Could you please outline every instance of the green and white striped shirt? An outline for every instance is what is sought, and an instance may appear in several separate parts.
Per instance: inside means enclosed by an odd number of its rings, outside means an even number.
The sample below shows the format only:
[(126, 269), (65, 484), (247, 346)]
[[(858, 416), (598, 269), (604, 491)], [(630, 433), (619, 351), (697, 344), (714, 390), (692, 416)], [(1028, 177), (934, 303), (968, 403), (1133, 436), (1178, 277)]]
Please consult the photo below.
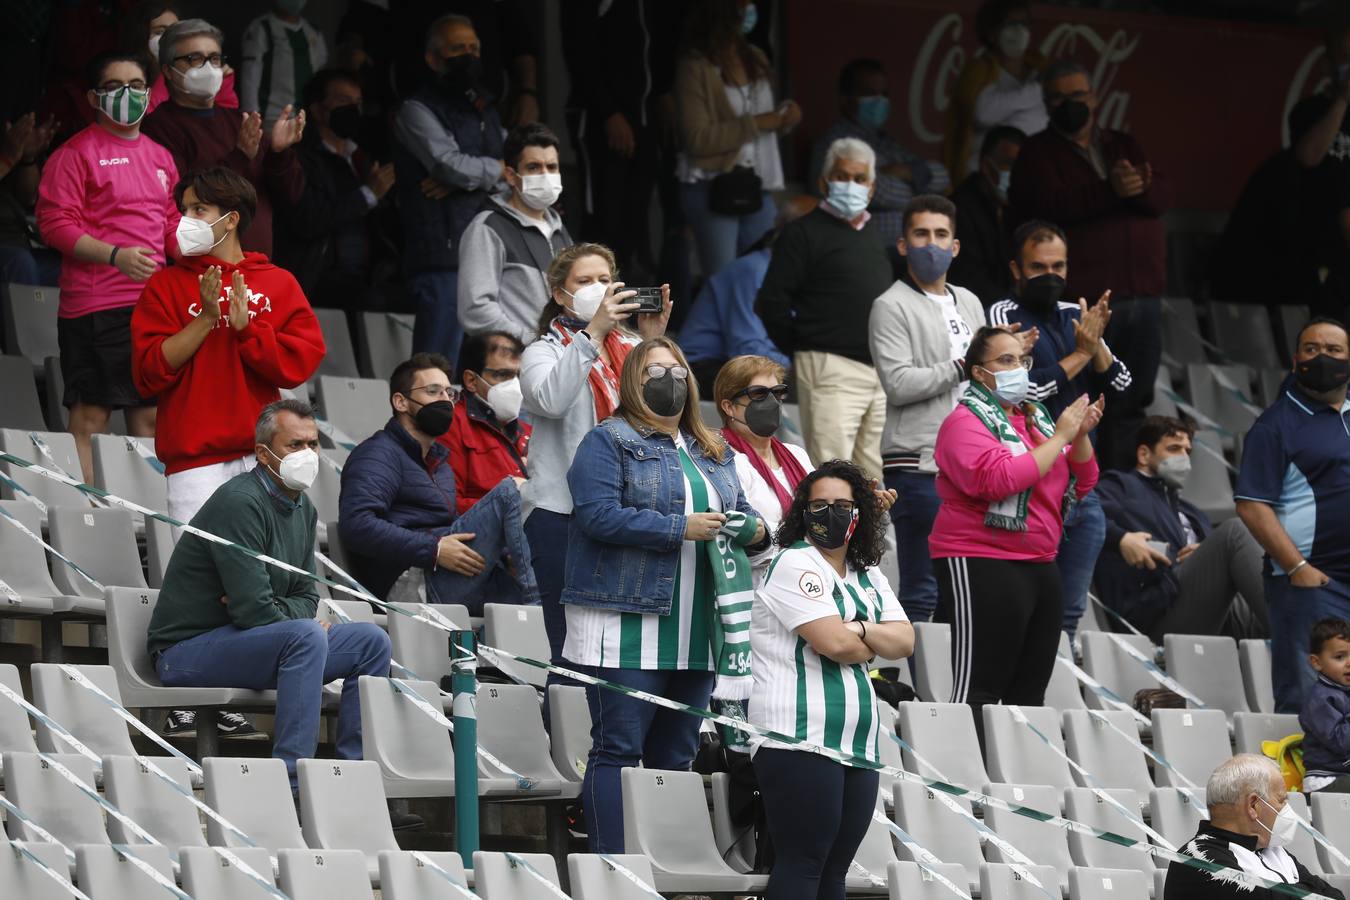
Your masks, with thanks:
[[(671, 610), (668, 615), (644, 614), (570, 605), (566, 607), (567, 631), (563, 655), (567, 660), (580, 665), (630, 669), (711, 671), (715, 667), (709, 640), (710, 621), (715, 612), (716, 597), (702, 542), (686, 541), (681, 546), (675, 576)], [(684, 477), (684, 515), (706, 511), (721, 512), (721, 498), (688, 454), (682, 433), (676, 440)]]
[[(844, 621), (889, 622), (908, 620), (884, 576), (874, 567), (862, 572), (850, 567), (842, 579), (815, 547), (803, 541), (781, 551), (773, 560), (757, 593), (751, 621), (752, 670), (754, 683), (748, 711), (749, 720), (760, 726), (879, 763), (877, 742), (879, 733), (876, 700), (866, 663), (842, 664), (821, 656), (795, 630), (807, 623), (836, 615)], [(751, 747), (786, 748), (777, 742), (754, 738)]]

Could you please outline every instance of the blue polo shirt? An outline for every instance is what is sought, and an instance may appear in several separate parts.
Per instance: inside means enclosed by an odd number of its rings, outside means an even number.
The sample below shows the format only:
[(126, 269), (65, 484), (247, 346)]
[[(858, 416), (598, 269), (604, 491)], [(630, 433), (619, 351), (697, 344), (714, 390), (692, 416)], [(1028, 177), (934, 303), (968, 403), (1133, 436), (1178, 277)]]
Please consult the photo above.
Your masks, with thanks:
[[(1246, 436), (1235, 498), (1265, 503), (1273, 506), (1286, 533), (1310, 564), (1334, 579), (1350, 583), (1350, 420), (1350, 401), (1337, 410), (1322, 402), (1312, 400), (1290, 380), (1279, 398), (1258, 418)], [(1285, 573), (1273, 560), (1269, 563), (1276, 574)]]

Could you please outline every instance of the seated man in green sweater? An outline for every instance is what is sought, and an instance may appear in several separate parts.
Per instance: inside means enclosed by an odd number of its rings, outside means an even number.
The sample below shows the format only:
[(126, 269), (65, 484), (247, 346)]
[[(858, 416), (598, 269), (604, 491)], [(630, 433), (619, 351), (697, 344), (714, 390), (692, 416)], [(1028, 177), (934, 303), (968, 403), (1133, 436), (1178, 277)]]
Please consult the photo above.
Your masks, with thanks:
[[(318, 599), (314, 580), (256, 560), (238, 551), (185, 532), (173, 552), (148, 632), (148, 649), (165, 686), (226, 687), (277, 691), (273, 755), (284, 760), (296, 791), (296, 759), (314, 757), (317, 745), (323, 684), (344, 678), (335, 745), (339, 758), (362, 759), (358, 680), (361, 675), (389, 676), (390, 641), (385, 631), (370, 623), (327, 624), (315, 621)], [(313, 571), (317, 514), (304, 492), (312, 483), (319, 467), (317, 430), (311, 405), (297, 400), (280, 400), (262, 409), (255, 431), (257, 466), (220, 486), (190, 522), (193, 526), (307, 571)]]

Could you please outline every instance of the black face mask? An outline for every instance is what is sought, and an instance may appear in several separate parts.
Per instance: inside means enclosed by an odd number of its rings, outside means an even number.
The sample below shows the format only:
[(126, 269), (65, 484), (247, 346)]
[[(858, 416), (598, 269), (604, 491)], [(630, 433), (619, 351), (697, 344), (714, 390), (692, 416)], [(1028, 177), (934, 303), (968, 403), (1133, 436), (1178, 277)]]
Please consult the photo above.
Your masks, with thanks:
[(743, 422), (750, 431), (759, 437), (770, 437), (779, 429), (781, 422), (782, 407), (777, 398), (771, 394), (759, 400), (751, 400), (746, 407)]
[(439, 400), (422, 406), (414, 415), (414, 423), (421, 432), (431, 437), (440, 437), (448, 431), (454, 416), (454, 404), (448, 400)]
[(483, 74), (483, 67), (481, 58), (470, 54), (463, 54), (443, 59), (441, 76), (446, 85), (453, 90), (462, 91), (472, 88), (481, 82)]
[(1325, 354), (1319, 354), (1313, 358), (1295, 363), (1295, 377), (1299, 384), (1309, 390), (1318, 393), (1325, 393), (1341, 387), (1350, 381), (1350, 360), (1335, 358)]
[(346, 140), (354, 139), (359, 133), (361, 121), (360, 107), (356, 104), (347, 104), (328, 111), (328, 126), (339, 138)]
[(643, 387), (642, 392), (644, 402), (655, 415), (662, 417), (676, 416), (684, 409), (688, 392), (687, 380), (675, 378), (668, 370), (663, 376), (649, 379)]
[(1048, 273), (1025, 280), (1021, 285), (1020, 296), (1022, 304), (1032, 311), (1042, 315), (1047, 315), (1054, 310), (1065, 289), (1065, 279), (1057, 274)]
[(814, 513), (807, 509), (802, 510), (803, 523), (808, 539), (817, 546), (823, 549), (835, 549), (843, 545), (850, 539), (856, 524), (856, 509), (846, 513), (834, 506), (830, 506), (820, 513)]
[(1075, 135), (1087, 124), (1091, 115), (1091, 110), (1085, 102), (1076, 100), (1067, 100), (1049, 111), (1049, 120), (1056, 129), (1067, 135)]

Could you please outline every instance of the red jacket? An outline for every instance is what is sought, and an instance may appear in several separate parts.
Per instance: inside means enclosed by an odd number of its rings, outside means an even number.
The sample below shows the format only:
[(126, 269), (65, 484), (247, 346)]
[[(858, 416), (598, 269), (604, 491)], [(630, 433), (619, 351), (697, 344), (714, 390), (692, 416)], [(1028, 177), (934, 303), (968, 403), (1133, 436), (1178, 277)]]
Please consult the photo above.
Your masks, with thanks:
[[(327, 351), (318, 321), (294, 277), (259, 253), (247, 253), (239, 265), (248, 287), (251, 322), (240, 332), (228, 325), (228, 291), (236, 267), (210, 255), (187, 257), (151, 276), (132, 314), (132, 375), (143, 396), (158, 396), (156, 451), (168, 474), (239, 458), (252, 451), (257, 416), (264, 406), (280, 398), (279, 387), (293, 388), (312, 376)], [(177, 371), (170, 369), (160, 348), (164, 340), (178, 333), (202, 311), (198, 276), (213, 264), (223, 271), (218, 323), (192, 357)]]
[(526, 477), (525, 461), (531, 427), (518, 420), (507, 427), (515, 434), (514, 440), (489, 418), (489, 411), (486, 405), (474, 395), (466, 391), (461, 402), (456, 404), (450, 429), (437, 440), (449, 449), (449, 460), (455, 477), (457, 515), (461, 515), (507, 476)]
[[(1114, 298), (1125, 299), (1137, 296), (1162, 296), (1166, 291), (1166, 258), (1165, 229), (1160, 217), (1171, 204), (1171, 188), (1165, 176), (1154, 168), (1151, 188), (1139, 196), (1123, 199), (1116, 195), (1107, 179), (1100, 178), (1074, 143), (1050, 127), (1025, 140), (1013, 169), (1010, 190), (1014, 226), (1032, 218), (1049, 220), (1066, 230), (1069, 259), (1065, 299), (1087, 298), (1093, 304), (1105, 289), (1112, 289)], [(1120, 131), (1100, 130), (1099, 135), (1107, 172), (1117, 160), (1126, 159), (1139, 168), (1148, 160), (1134, 137)]]

